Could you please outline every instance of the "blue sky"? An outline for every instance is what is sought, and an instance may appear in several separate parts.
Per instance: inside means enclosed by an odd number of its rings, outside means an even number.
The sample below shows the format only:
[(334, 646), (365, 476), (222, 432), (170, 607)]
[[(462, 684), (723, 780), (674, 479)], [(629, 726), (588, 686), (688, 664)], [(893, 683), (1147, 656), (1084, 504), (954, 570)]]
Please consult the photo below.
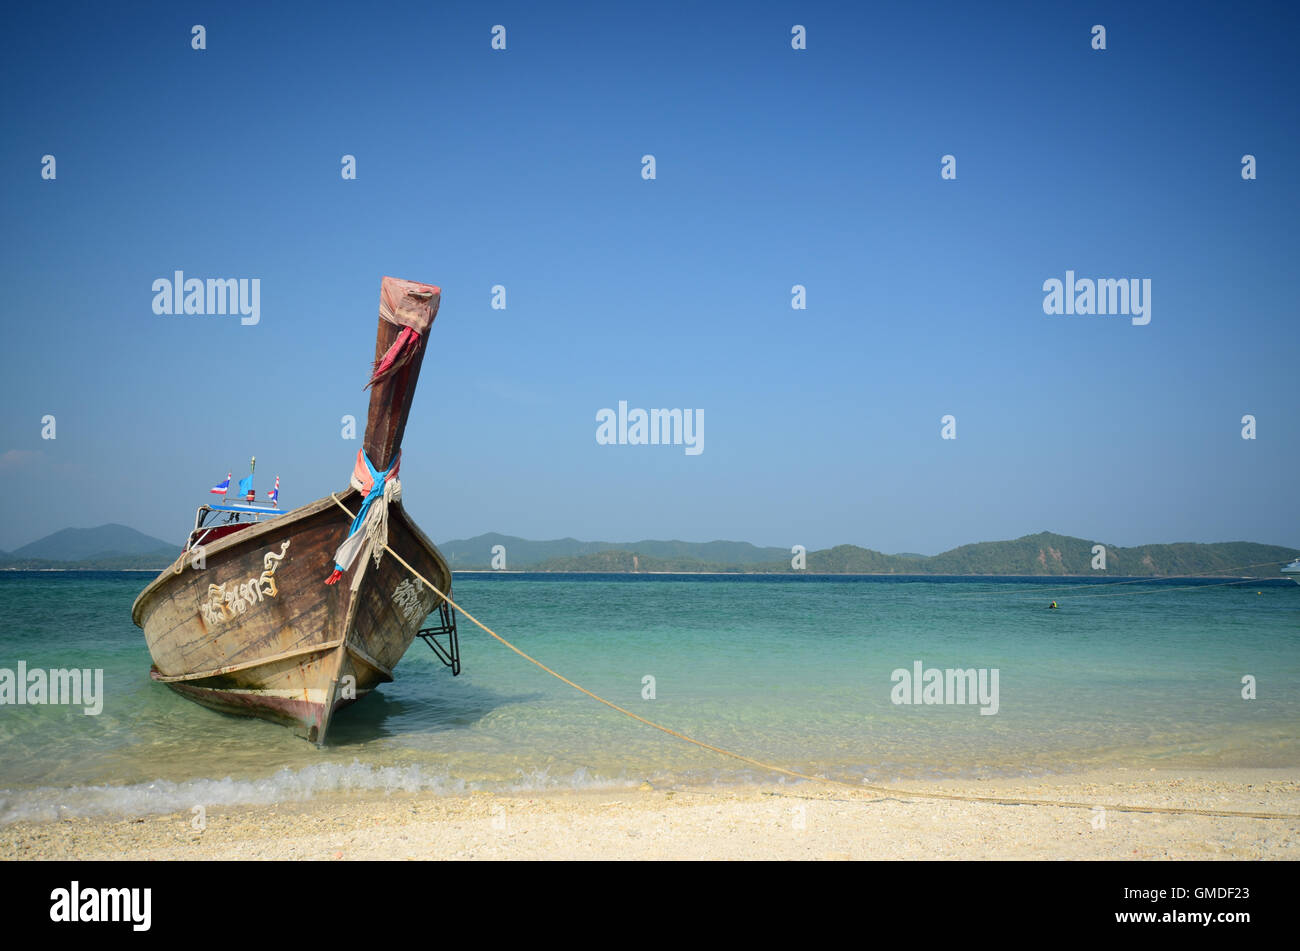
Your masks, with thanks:
[[(9, 550), (59, 528), (121, 522), (179, 544), (209, 486), (256, 455), (260, 493), (280, 474), (283, 502), (298, 506), (345, 485), (358, 444), (340, 438), (342, 415), (363, 417), (381, 274), (431, 282), (444, 289), (405, 443), (404, 504), (437, 540), (497, 531), (529, 537), (733, 539), (816, 548), (841, 543), (932, 553), (967, 542), (1050, 530), (1115, 543), (1242, 540), (1300, 545), (1300, 404), (1296, 387), (1297, 60), (1291, 47), (1297, 17), (1288, 5), (1096, 4), (715, 5), (415, 4), (389, 6), (249, 4), (49, 5), (10, 12), (1, 58), (4, 344), (0, 361), (0, 548)], [(1042, 283), (1070, 269), (1082, 277), (1151, 279), (1152, 321), (1044, 315)], [(153, 314), (151, 283), (180, 269), (189, 277), (260, 279), (262, 320)], [(622, 400), (633, 406), (704, 409), (706, 448), (596, 445), (596, 411)], [(1107, 26), (1107, 50), (1090, 48), (1092, 24)], [(790, 308), (792, 284), (807, 286), (807, 310)], [(942, 155), (957, 157), (957, 180), (940, 180)], [(807, 50), (791, 50), (791, 25), (807, 27)], [(1258, 157), (1258, 181), (1240, 177), (1245, 153)], [(939, 438), (944, 414), (957, 417), (957, 440)], [(357, 180), (341, 179), (342, 155), (356, 155)], [(191, 49), (191, 25), (206, 26), (207, 49)], [(489, 48), (494, 24), (506, 26), (507, 50)], [(56, 156), (57, 179), (41, 180), (42, 155)], [(1242, 415), (1257, 417), (1257, 439), (1241, 439)], [(490, 308), (494, 284), (507, 288), (507, 310)], [(645, 153), (656, 156), (656, 180), (640, 177)], [(57, 439), (40, 438), (44, 415), (55, 415)]]

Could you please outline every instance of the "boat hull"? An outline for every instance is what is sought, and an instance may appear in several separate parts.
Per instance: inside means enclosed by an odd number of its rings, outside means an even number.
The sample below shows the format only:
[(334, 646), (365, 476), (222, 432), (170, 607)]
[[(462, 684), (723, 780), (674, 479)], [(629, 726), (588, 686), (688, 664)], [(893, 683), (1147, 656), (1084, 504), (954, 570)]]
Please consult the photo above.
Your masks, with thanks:
[[(377, 564), (364, 552), (334, 586), (323, 583), (333, 567), (333, 553), (348, 534), (351, 518), (328, 497), (189, 553), (182, 567), (167, 569), (138, 596), (132, 618), (143, 630), (155, 665), (150, 676), (190, 699), (224, 713), (261, 717), (285, 725), (312, 742), (324, 743), (333, 714), (393, 678), (393, 669), (441, 599), (387, 552)], [(388, 545), (442, 591), (450, 595), (451, 572), (442, 556), (396, 502), (388, 514)], [(359, 508), (360, 495), (351, 489), (339, 499), (353, 513)]]

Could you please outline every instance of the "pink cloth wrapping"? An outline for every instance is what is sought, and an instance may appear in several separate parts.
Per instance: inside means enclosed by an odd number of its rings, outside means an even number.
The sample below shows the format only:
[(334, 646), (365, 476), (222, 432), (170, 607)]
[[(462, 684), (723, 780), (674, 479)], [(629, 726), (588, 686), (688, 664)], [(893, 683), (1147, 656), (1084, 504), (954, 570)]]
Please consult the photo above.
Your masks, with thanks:
[(420, 335), (426, 334), (436, 315), (440, 302), (440, 288), (436, 286), (384, 276), (381, 282), (381, 299), (379, 313), (381, 318), (391, 323), (410, 328)]
[[(368, 496), (374, 487), (374, 480), (364, 458), (364, 449), (359, 449), (357, 455), (350, 484), (362, 493), (363, 497)], [(401, 459), (401, 450), (385, 475), (385, 482), (390, 481), (398, 476)]]
[(435, 286), (384, 276), (381, 283), (380, 318), (403, 328), (391, 347), (375, 362), (367, 388), (389, 377), (405, 364), (418, 352), (422, 337), (431, 325), (440, 303), (440, 289)]

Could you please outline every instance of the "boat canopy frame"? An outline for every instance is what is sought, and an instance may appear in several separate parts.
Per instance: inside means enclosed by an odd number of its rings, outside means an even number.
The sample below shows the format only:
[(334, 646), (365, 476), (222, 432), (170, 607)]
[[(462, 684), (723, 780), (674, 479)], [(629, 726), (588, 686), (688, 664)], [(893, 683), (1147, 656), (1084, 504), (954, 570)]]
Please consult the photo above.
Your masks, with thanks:
[[(211, 532), (226, 525), (242, 523), (249, 526), (270, 520), (286, 514), (284, 510), (277, 507), (271, 508), (251, 504), (223, 503), (205, 503), (198, 507), (193, 528), (186, 546), (187, 551), (203, 542)], [(208, 517), (218, 513), (227, 513), (228, 517), (224, 521), (217, 519), (208, 522)], [(244, 521), (242, 515), (253, 515), (251, 519)]]
[[(229, 504), (225, 503), (205, 503), (196, 510), (195, 531), (205, 527), (206, 513), (213, 513), (250, 514), (254, 516), (253, 522), (262, 521), (262, 517), (271, 518), (285, 514), (284, 510), (277, 507), (272, 508), (244, 503)], [(235, 518), (228, 519), (227, 523), (239, 520)]]

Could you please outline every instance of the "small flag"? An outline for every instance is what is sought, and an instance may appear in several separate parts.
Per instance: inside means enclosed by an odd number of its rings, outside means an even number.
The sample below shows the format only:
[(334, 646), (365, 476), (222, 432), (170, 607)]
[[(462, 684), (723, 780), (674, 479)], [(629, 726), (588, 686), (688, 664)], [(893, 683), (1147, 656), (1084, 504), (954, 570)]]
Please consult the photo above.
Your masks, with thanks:
[(277, 473), (275, 480), (275, 488), (268, 493), (268, 500), (278, 506), (279, 477)]
[(244, 495), (249, 502), (255, 500), (255, 493), (253, 485), (253, 477), (250, 473), (250, 476), (241, 479), (239, 485), (239, 490), (240, 494)]
[(229, 489), (232, 476), (232, 474), (228, 472), (226, 479), (221, 483), (210, 489), (210, 493), (217, 494), (226, 495)]

